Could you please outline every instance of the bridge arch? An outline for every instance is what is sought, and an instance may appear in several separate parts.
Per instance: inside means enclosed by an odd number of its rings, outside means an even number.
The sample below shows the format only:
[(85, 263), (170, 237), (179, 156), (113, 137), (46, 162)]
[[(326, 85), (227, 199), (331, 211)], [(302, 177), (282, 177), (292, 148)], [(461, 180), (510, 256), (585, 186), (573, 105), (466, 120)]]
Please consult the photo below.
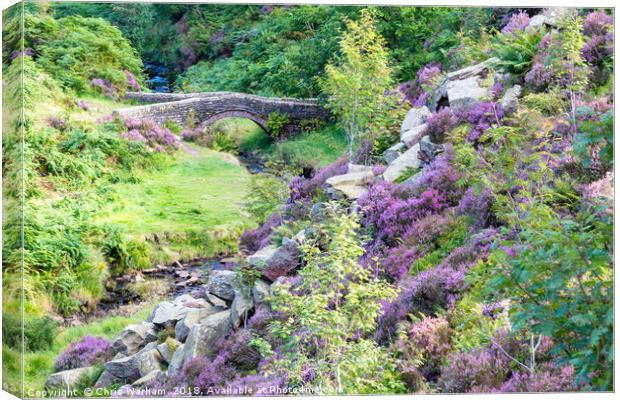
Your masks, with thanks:
[(268, 132), (267, 125), (267, 121), (259, 116), (255, 114), (248, 111), (242, 110), (229, 110), (217, 113), (210, 116), (199, 125), (200, 129), (203, 129), (222, 119), (227, 118), (246, 118), (251, 120), (257, 124), (262, 129), (266, 132)]

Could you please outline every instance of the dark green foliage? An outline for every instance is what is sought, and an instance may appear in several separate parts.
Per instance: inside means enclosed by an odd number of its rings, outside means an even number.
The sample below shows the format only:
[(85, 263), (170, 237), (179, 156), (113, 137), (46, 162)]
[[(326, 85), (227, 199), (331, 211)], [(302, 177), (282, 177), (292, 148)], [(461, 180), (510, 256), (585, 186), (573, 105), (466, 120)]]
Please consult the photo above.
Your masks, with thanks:
[(37, 351), (46, 350), (50, 348), (57, 333), (57, 323), (46, 317), (28, 317), (22, 325), (22, 317), (8, 312), (3, 312), (2, 317), (2, 328), (3, 344), (16, 349), (21, 350), (22, 338), (22, 332), (23, 330), (24, 348), (25, 351)]
[(542, 31), (525, 32), (521, 31), (517, 31), (513, 33), (497, 34), (495, 37), (495, 41), (492, 45), (492, 54), (500, 60), (499, 66), (507, 72), (518, 76), (522, 76), (529, 71), (538, 50), (538, 46), (543, 35)]
[[(614, 143), (614, 111), (612, 109), (599, 116), (595, 116), (584, 121), (580, 124), (578, 133), (573, 144), (576, 153), (581, 159), (583, 164), (587, 169), (593, 165), (593, 156), (599, 161), (604, 172), (613, 167)], [(586, 116), (592, 111), (585, 109), (580, 111)]]
[(289, 120), (287, 116), (280, 113), (276, 111), (269, 113), (266, 126), (268, 133), (272, 138), (277, 139), (281, 137), (283, 130), (289, 122)]
[(488, 282), (488, 293), (501, 294), (513, 299), (515, 303), (511, 316), (515, 330), (525, 329), (553, 338), (555, 343), (554, 352), (567, 362), (575, 366), (579, 381), (589, 383), (596, 389), (611, 390), (613, 373), (610, 367), (613, 359), (613, 303), (611, 250), (613, 245), (613, 219), (594, 210), (585, 209), (574, 218), (560, 218), (544, 208), (531, 210), (530, 217), (523, 222), (519, 240), (501, 243), (510, 250), (497, 250), (490, 259), (498, 270)]

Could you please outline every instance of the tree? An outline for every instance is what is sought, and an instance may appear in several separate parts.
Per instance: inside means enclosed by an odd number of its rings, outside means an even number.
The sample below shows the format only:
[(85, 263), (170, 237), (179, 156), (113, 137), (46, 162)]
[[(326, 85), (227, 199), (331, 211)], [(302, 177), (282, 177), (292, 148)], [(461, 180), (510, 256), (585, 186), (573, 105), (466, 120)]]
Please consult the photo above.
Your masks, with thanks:
[(273, 334), (284, 342), (296, 365), (311, 365), (317, 373), (318, 381), (325, 389), (339, 393), (395, 392), (402, 387), (390, 363), (385, 362), (388, 356), (368, 335), (376, 330), (376, 324), (382, 308), (381, 301), (394, 299), (397, 291), (387, 283), (371, 275), (370, 271), (359, 264), (358, 259), (364, 252), (355, 233), (359, 227), (356, 215), (336, 214), (326, 226), (328, 241), (327, 248), (322, 253), (317, 242), (303, 245), (305, 266), (300, 270), (301, 283), (294, 287), (289, 283), (282, 283), (274, 286), (271, 304), (274, 310), (284, 316), (273, 323)]
[(390, 88), (392, 81), (392, 70), (388, 62), (388, 52), (385, 46), (385, 41), (374, 27), (374, 19), (370, 10), (363, 10), (359, 21), (346, 20), (347, 31), (340, 42), (341, 53), (337, 65), (329, 63), (326, 67), (326, 77), (321, 81), (322, 90), (329, 96), (328, 105), (340, 119), (342, 125), (349, 138), (349, 157), (352, 158), (357, 145), (363, 140), (368, 133), (370, 123), (375, 115), (381, 112), (386, 107), (388, 98), (385, 94)]

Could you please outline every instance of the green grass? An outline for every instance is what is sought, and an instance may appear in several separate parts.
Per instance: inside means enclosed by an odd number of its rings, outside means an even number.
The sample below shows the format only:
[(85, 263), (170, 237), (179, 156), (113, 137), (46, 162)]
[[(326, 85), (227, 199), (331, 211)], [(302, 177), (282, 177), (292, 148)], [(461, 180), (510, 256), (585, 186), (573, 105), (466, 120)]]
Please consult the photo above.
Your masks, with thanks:
[[(153, 304), (147, 304), (140, 311), (129, 317), (118, 316), (103, 318), (81, 326), (62, 329), (55, 338), (51, 348), (45, 351), (29, 352), (24, 353), (24, 369), (26, 397), (33, 397), (33, 394), (28, 394), (29, 390), (33, 391), (42, 390), (46, 379), (53, 371), (53, 365), (58, 355), (72, 342), (81, 340), (85, 335), (101, 336), (111, 340), (122, 331), (127, 325), (140, 322), (146, 319), (152, 310)], [(21, 381), (20, 362), (20, 351), (3, 346), (3, 386), (10, 389), (10, 385)], [(15, 390), (11, 390), (15, 394)]]
[(187, 148), (178, 151), (174, 160), (159, 170), (137, 173), (139, 183), (121, 183), (113, 186), (115, 200), (106, 208), (99, 221), (123, 227), (129, 236), (137, 240), (155, 233), (161, 238), (166, 237), (171, 243), (167, 250), (172, 258), (184, 258), (211, 255), (206, 253), (216, 252), (220, 249), (205, 249), (205, 239), (209, 232), (219, 232), (228, 230), (231, 236), (243, 226), (250, 226), (253, 222), (244, 211), (244, 200), (249, 186), (250, 176), (243, 166), (237, 164), (232, 156), (196, 146), (186, 144)]
[(283, 162), (293, 166), (304, 166), (321, 167), (331, 163), (347, 151), (347, 138), (342, 130), (332, 125), (327, 126), (315, 131), (296, 134), (280, 142), (273, 142), (265, 132), (253, 122), (247, 119), (237, 118), (231, 118), (219, 121), (220, 128), (224, 128), (236, 139), (241, 151), (249, 152), (256, 151), (266, 156), (269, 160)]

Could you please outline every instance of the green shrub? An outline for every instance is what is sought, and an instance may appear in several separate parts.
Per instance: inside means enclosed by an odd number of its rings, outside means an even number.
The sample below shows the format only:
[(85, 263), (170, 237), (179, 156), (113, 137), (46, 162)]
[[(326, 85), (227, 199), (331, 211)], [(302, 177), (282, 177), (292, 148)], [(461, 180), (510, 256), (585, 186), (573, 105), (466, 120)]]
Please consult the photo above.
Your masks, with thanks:
[(546, 92), (534, 93), (530, 93), (526, 95), (521, 99), (521, 103), (528, 108), (538, 111), (547, 116), (559, 115), (567, 110), (567, 105), (558, 89), (553, 89)]
[(250, 190), (246, 196), (245, 203), (246, 210), (259, 221), (263, 221), (283, 204), (289, 196), (289, 192), (288, 185), (281, 179), (272, 175), (264, 174), (259, 174), (251, 176)]
[[(80, 92), (99, 93), (91, 83), (94, 78), (108, 81), (111, 86), (104, 94), (115, 97), (122, 96), (129, 86), (127, 71), (141, 83), (142, 63), (129, 43), (118, 29), (100, 18), (88, 18), (73, 16), (54, 20), (47, 16), (28, 15), (27, 19), (32, 22), (26, 24), (25, 34), (26, 42), (31, 44), (38, 55), (37, 64), (67, 88)], [(39, 27), (43, 24), (40, 20), (45, 20), (46, 32), (39, 31)]]
[(284, 129), (289, 122), (289, 118), (286, 116), (276, 111), (275, 111), (268, 114), (268, 119), (266, 124), (267, 132), (272, 139), (280, 139)]
[[(57, 334), (58, 326), (56, 322), (47, 317), (29, 317), (25, 319), (23, 326), (24, 344), (24, 350), (29, 352), (48, 350), (51, 346)], [(2, 317), (2, 326), (3, 344), (15, 349), (21, 349), (22, 337), (22, 318), (12, 313), (3, 312)]]
[(509, 73), (521, 76), (529, 71), (538, 50), (538, 46), (542, 38), (543, 33), (539, 30), (531, 31), (516, 31), (513, 33), (499, 34), (495, 35), (495, 41), (491, 46), (492, 54), (500, 60), (499, 66)]

